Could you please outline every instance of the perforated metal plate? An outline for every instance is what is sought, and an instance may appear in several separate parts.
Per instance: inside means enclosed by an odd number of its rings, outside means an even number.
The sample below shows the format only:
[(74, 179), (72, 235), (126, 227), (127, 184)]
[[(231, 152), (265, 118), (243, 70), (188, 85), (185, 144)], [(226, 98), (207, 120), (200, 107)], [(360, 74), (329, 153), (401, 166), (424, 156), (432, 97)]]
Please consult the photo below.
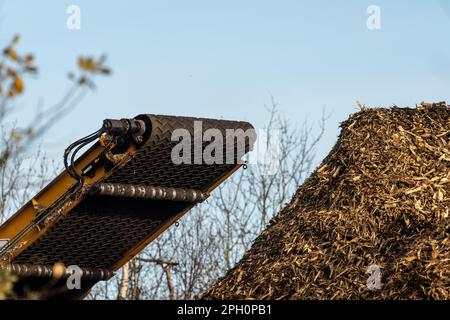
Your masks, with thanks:
[(50, 265), (61, 262), (68, 266), (73, 265), (89, 268), (110, 268), (129, 250), (142, 241), (167, 219), (186, 206), (186, 203), (176, 203), (165, 201), (149, 201), (141, 199), (133, 199), (133, 201), (127, 201), (123, 199), (108, 197), (93, 197), (82, 202), (66, 216), (60, 220), (42, 237), (36, 241), (14, 260), (14, 263), (23, 264)]

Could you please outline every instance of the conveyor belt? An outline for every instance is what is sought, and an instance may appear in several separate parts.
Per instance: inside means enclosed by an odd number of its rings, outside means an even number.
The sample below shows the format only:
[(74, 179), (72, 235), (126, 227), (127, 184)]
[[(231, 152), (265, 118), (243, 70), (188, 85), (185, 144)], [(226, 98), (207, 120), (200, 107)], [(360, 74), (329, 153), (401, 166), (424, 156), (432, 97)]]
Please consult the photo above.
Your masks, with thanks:
[[(61, 263), (67, 266), (76, 265), (95, 274), (95, 270), (115, 271), (140, 251), (192, 207), (208, 197), (209, 193), (241, 165), (241, 160), (236, 154), (239, 140), (223, 141), (223, 155), (232, 152), (234, 162), (226, 164), (174, 164), (171, 158), (172, 149), (179, 142), (170, 140), (175, 129), (185, 129), (194, 137), (194, 121), (202, 121), (202, 133), (209, 129), (218, 129), (226, 138), (226, 129), (252, 130), (250, 123), (230, 121), (154, 115), (141, 115), (136, 118), (146, 123), (146, 133), (139, 139), (129, 139), (120, 146), (116, 163), (103, 160), (106, 148), (98, 142), (79, 158), (76, 164), (76, 170), (81, 173), (83, 168), (94, 167), (85, 178), (83, 188), (74, 188), (75, 180), (65, 171), (61, 174), (4, 224), (0, 228), (0, 239), (9, 239), (8, 245), (0, 249), (0, 260), (3, 266), (40, 266), (48, 272), (54, 264)], [(99, 279), (84, 279), (82, 290), (65, 290), (64, 281), (56, 281), (43, 297), (50, 298), (82, 298)], [(39, 291), (47, 282), (41, 277), (19, 274), (18, 292), (25, 292), (27, 287)], [(245, 153), (251, 149), (254, 139), (245, 139)], [(192, 140), (191, 157), (195, 156), (194, 140)], [(202, 151), (209, 143), (204, 141), (201, 146)], [(45, 209), (36, 209), (36, 203), (40, 205)]]

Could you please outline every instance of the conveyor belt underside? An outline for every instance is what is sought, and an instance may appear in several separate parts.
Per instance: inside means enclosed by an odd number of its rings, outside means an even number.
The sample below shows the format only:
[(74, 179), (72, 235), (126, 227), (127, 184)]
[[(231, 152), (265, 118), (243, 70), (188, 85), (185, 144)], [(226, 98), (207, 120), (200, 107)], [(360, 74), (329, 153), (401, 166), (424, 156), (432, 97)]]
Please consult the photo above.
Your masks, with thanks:
[[(86, 268), (102, 268), (111, 269), (131, 250), (147, 239), (166, 222), (194, 204), (187, 202), (90, 195), (82, 201), (10, 262), (17, 264), (51, 265), (62, 261), (66, 266), (75, 265)], [(179, 128), (187, 129), (193, 136), (193, 124), (195, 120), (203, 120), (203, 132), (209, 128), (222, 130), (240, 128), (244, 130), (251, 128), (249, 123), (216, 120), (163, 116), (152, 116), (152, 133), (147, 143), (138, 149), (131, 160), (122, 167), (113, 170), (108, 178), (104, 179), (102, 183), (193, 189), (206, 193), (237, 166), (237, 159), (231, 164), (188, 164), (174, 165), (171, 158), (171, 150), (177, 143), (170, 140), (173, 130)], [(191, 147), (191, 159), (194, 160), (194, 147)], [(249, 145), (247, 140), (245, 151), (249, 151)], [(224, 145), (224, 155), (228, 151)], [(203, 148), (208, 144), (204, 143)]]
[(42, 237), (36, 241), (14, 260), (14, 263), (23, 264), (50, 265), (61, 261), (66, 265), (76, 265), (89, 268), (111, 268), (129, 250), (148, 237), (162, 222), (178, 212), (188, 205), (184, 202), (157, 201), (153, 200), (137, 199), (130, 201), (117, 197), (92, 197), (80, 204), (66, 216), (59, 221)]
[[(67, 215), (12, 261), (14, 263), (50, 265), (57, 262), (62, 262), (66, 265), (74, 264), (89, 268), (111, 268), (129, 250), (151, 235), (162, 223), (192, 204), (184, 202), (91, 196), (79, 204)], [(206, 191), (223, 176), (234, 168), (237, 164), (216, 164), (212, 165), (188, 164), (174, 165), (171, 158), (172, 148), (178, 143), (170, 140), (173, 130), (179, 128), (185, 128), (194, 135), (194, 118), (185, 118), (165, 116), (153, 116), (152, 135), (147, 143), (139, 149), (131, 160), (124, 166), (114, 171), (111, 176), (103, 182), (108, 183), (119, 183), (129, 185), (140, 185), (194, 189)], [(203, 130), (214, 128), (225, 132), (225, 129), (236, 128), (249, 129), (248, 123), (214, 120), (202, 120)], [(191, 158), (193, 161), (195, 154), (192, 140)], [(226, 144), (222, 153), (226, 154)], [(208, 144), (204, 143), (203, 148)]]

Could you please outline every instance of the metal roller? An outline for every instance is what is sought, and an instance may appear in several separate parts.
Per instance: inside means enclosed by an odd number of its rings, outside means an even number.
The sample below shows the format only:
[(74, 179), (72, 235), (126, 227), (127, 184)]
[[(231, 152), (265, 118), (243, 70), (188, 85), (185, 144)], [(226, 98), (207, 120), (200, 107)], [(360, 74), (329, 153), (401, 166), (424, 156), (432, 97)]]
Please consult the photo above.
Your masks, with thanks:
[(109, 183), (102, 183), (94, 186), (94, 192), (99, 195), (112, 196), (128, 198), (136, 198), (156, 200), (162, 200), (177, 201), (197, 203), (198, 202), (202, 202), (208, 198), (208, 194), (196, 189), (186, 189), (180, 188), (162, 187), (138, 185), (132, 185)]
[(100, 268), (83, 268), (81, 267), (67, 268), (63, 265), (48, 266), (40, 265), (18, 264), (11, 264), (4, 267), (7, 271), (19, 277), (26, 277), (49, 278), (67, 278), (71, 276), (74, 272), (80, 272), (80, 278), (87, 280), (91, 280), (102, 281), (110, 279), (114, 274), (114, 273), (106, 269)]

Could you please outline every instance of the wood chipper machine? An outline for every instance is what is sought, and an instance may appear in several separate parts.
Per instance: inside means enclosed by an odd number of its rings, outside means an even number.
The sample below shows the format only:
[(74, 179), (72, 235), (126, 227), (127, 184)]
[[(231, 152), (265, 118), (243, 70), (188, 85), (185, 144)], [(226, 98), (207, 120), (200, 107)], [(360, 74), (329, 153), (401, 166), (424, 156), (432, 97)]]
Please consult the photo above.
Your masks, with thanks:
[[(193, 207), (208, 198), (210, 193), (241, 166), (245, 166), (243, 156), (252, 149), (256, 136), (251, 125), (245, 122), (144, 114), (131, 119), (105, 120), (100, 130), (71, 144), (64, 153), (65, 170), (44, 188), (0, 227), (0, 268), (5, 269), (18, 278), (14, 287), (16, 298), (26, 298), (29, 292), (34, 292), (42, 299), (83, 299), (97, 282), (110, 279), (114, 273)], [(81, 285), (77, 288), (68, 286), (68, 279), (79, 276)], [(76, 155), (84, 148), (88, 148), (80, 157)], [(202, 159), (206, 156), (213, 159)]]

